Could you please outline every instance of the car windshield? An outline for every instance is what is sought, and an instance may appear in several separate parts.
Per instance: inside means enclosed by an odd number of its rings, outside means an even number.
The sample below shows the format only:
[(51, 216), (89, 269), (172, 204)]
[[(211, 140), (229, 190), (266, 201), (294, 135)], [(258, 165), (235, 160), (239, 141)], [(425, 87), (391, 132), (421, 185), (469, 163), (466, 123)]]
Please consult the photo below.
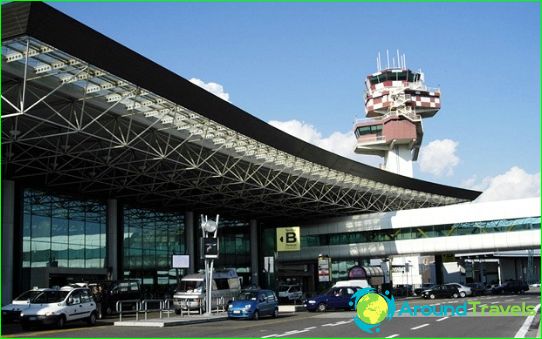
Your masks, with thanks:
[(181, 283), (177, 291), (183, 292), (187, 292), (202, 288), (203, 284), (203, 281), (181, 281)]
[(31, 299), (29, 299), (32, 304), (57, 303), (63, 301), (66, 297), (68, 295), (69, 291), (40, 291), (40, 293), (36, 295)]
[(30, 291), (25, 292), (16, 298), (15, 301), (26, 301), (34, 299), (37, 296), (43, 292), (41, 291), (32, 290)]
[(257, 292), (249, 291), (245, 291), (247, 292), (242, 292), (239, 297), (239, 300), (257, 300), (258, 293)]

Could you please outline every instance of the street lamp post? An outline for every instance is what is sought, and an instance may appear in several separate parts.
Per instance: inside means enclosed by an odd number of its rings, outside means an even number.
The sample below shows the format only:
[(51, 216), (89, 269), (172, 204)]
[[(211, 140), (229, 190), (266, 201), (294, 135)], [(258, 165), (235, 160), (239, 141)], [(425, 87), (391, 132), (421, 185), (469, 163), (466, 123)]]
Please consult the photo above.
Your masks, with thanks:
[[(208, 220), (207, 216), (201, 215), (201, 226), (203, 234), (202, 244), (203, 244), (202, 248), (205, 261), (205, 268), (206, 292), (205, 296), (206, 314), (210, 316), (212, 308), (212, 288), (214, 259), (218, 257), (218, 246), (217, 233), (218, 229), (219, 215), (217, 214), (215, 221), (211, 220)], [(204, 240), (210, 238), (215, 239), (211, 241)], [(212, 234), (212, 237), (208, 236)]]

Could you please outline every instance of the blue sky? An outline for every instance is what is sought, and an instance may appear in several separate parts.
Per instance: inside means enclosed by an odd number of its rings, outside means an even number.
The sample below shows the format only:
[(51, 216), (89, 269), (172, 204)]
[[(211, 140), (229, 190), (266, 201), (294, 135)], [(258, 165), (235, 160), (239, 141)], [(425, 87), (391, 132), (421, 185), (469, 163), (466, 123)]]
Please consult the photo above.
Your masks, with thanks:
[[(363, 117), (363, 78), (376, 70), (376, 55), (389, 49), (393, 55), (397, 49), (406, 54), (408, 67), (425, 71), (427, 86), (441, 87), (443, 107), (435, 117), (424, 121), (424, 143), (426, 154), (441, 162), (440, 173), (433, 161), (426, 161), (426, 166), (414, 165), (415, 177), (447, 184), (486, 190), (510, 191), (507, 185), (513, 185), (512, 197), (540, 195), (540, 11), (538, 3), (341, 3), (257, 3), (253, 4), (179, 3), (52, 3), (54, 7), (186, 78), (222, 85), (232, 103), (258, 117), (306, 137), (310, 141), (344, 154), (351, 148), (340, 143), (350, 134), (354, 119)], [(356, 158), (376, 165), (378, 159)]]

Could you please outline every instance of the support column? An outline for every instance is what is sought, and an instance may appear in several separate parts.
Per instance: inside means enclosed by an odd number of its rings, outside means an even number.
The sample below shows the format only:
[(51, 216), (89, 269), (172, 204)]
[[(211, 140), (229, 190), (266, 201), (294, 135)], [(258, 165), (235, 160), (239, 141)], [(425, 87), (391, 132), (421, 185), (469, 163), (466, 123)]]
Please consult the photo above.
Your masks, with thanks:
[(435, 258), (435, 262), (436, 284), (443, 284), (443, 260), (442, 255), (436, 255)]
[(188, 212), (185, 212), (184, 220), (185, 234), (186, 248), (186, 252), (189, 256), (189, 263), (190, 267), (187, 270), (188, 273), (195, 273), (195, 260), (196, 252), (195, 254), (194, 227), (194, 213), (191, 211)]
[(107, 199), (107, 233), (106, 237), (107, 251), (107, 263), (108, 271), (111, 275), (110, 279), (115, 280), (119, 279), (118, 270), (118, 253), (117, 249), (118, 243), (118, 203), (116, 199)]
[(250, 223), (250, 242), (251, 264), (251, 285), (259, 285), (259, 250), (258, 227), (257, 220), (251, 218)]
[(2, 305), (6, 305), (12, 302), (13, 297), (13, 293), (14, 275), (13, 277), (14, 268), (13, 261), (15, 256), (14, 249), (14, 241), (15, 205), (15, 182), (10, 180), (3, 180), (2, 183), (2, 261), (2, 269), (1, 267), (2, 277), (1, 281), (2, 285)]

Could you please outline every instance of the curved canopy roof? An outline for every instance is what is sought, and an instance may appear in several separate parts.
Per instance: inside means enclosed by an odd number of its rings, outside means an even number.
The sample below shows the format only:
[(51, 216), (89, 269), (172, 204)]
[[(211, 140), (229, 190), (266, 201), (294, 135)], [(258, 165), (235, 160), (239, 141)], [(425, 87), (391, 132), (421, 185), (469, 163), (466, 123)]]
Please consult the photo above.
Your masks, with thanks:
[(9, 178), (26, 179), (31, 183), (61, 190), (71, 190), (104, 198), (113, 197), (144, 205), (154, 205), (173, 209), (186, 208), (208, 211), (220, 211), (236, 215), (261, 216), (337, 215), (450, 204), (474, 199), (481, 193), (396, 175), (331, 153), (281, 131), (53, 8), (40, 2), (6, 4), (2, 6), (2, 60), (3, 104), (2, 108), (3, 174)]

